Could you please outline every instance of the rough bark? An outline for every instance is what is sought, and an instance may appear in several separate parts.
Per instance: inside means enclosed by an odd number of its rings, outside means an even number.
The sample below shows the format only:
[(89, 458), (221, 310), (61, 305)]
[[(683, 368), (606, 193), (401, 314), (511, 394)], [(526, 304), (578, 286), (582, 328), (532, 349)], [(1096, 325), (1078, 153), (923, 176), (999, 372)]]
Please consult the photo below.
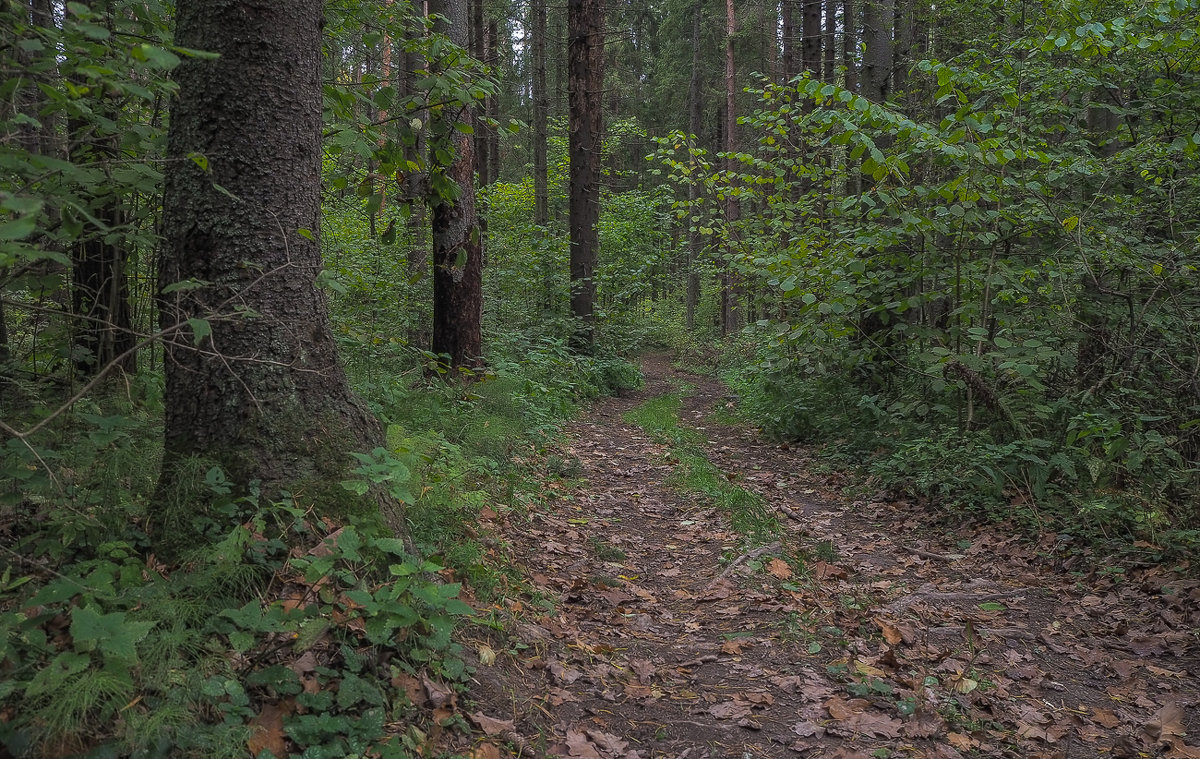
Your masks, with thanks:
[[(499, 180), (500, 155), (499, 144), (499, 130), (491, 125), (484, 127), (483, 131), (486, 136), (487, 148), (487, 160), (486, 158), (488, 185)], [(500, 52), (499, 26), (497, 20), (493, 18), (488, 25), (488, 41), (487, 62), (494, 67), (498, 64)], [(500, 99), (498, 95), (490, 95), (486, 101), (486, 113), (494, 122), (499, 120)]]
[(858, 92), (858, 77), (856, 56), (857, 44), (857, 21), (854, 0), (843, 0), (843, 64), (846, 69), (844, 87), (851, 92)]
[[(726, 94), (724, 134), (726, 151), (732, 154), (737, 150), (736, 125), (736, 100), (737, 86), (735, 72), (735, 50), (736, 18), (734, 0), (726, 0), (725, 90)], [(723, 335), (727, 335), (740, 329), (740, 317), (735, 289), (735, 276), (728, 263), (722, 268), (721, 311), (721, 326)], [(740, 218), (740, 210), (736, 200), (730, 192), (726, 197), (725, 212), (727, 223), (731, 226)], [(726, 169), (731, 173), (737, 169), (734, 159), (730, 158), (726, 160)], [(727, 257), (732, 258), (734, 251), (730, 242), (726, 250)]]
[(823, 65), (823, 80), (830, 83), (834, 82), (836, 62), (836, 30), (837, 26), (836, 11), (837, 5), (836, 0), (824, 0), (824, 29), (823, 42), (824, 46)]
[[(164, 204), (165, 255), (160, 267), (161, 323), (170, 332), (165, 345), (166, 396), (165, 455), (159, 496), (165, 510), (156, 527), (158, 535), (177, 540), (174, 530), (189, 525), (188, 475), (196, 460), (216, 464), (243, 487), (257, 480), (265, 498), (286, 490), (327, 513), (357, 511), (375, 514), (379, 505), (388, 524), (401, 535), (405, 530), (402, 505), (377, 492), (374, 505), (351, 497), (339, 485), (353, 461), (347, 451), (369, 451), (384, 443), (379, 423), (349, 389), (329, 326), (326, 300), (314, 281), (321, 265), (319, 240), (322, 104), (320, 73), (323, 16), (321, 0), (179, 0), (176, 44), (219, 53), (218, 60), (186, 58), (173, 75), (180, 89), (170, 122)], [(192, 159), (203, 155), (207, 171)]]
[[(426, 199), (428, 175), (421, 171), (412, 171), (405, 174), (401, 190), (411, 210), (406, 223), (409, 245), (405, 252), (406, 270), (409, 280), (414, 283), (421, 281), (428, 274), (429, 245), (427, 204)], [(418, 80), (422, 78), (427, 64), (423, 56), (417, 51), (404, 51), (404, 71), (399, 81), (406, 96), (424, 94), (418, 86)], [(423, 167), (427, 167), (427, 130), (424, 124), (415, 130), (412, 141), (404, 146), (405, 159)], [(431, 314), (418, 314), (416, 323), (410, 326), (407, 336), (410, 344), (421, 349), (429, 349), (432, 335)], [(407, 0), (410, 4), (410, 12), (415, 16), (422, 16), (426, 13), (423, 0)]]
[(822, 66), (821, 58), (822, 48), (821, 7), (821, 0), (805, 0), (803, 7), (803, 19), (802, 23), (803, 41), (803, 63), (805, 70), (809, 71), (814, 79), (820, 79)]
[(908, 86), (908, 71), (914, 62), (915, 50), (915, 20), (916, 4), (914, 0), (894, 0), (895, 4), (894, 39), (892, 89), (901, 97), (905, 96)]
[(781, 61), (782, 73), (782, 80), (787, 83), (797, 72), (797, 60), (795, 50), (796, 35), (795, 16), (795, 6), (796, 0), (781, 0), (781, 19), (782, 53)]
[[(474, 181), (474, 138), (455, 129), (454, 123), (472, 123), (473, 115), (469, 104), (455, 104), (444, 107), (436, 114), (431, 124), (432, 143), (453, 150), (452, 163), (444, 169), (444, 175), (457, 187), (457, 197), (445, 197), (432, 186), (430, 194), (434, 284), (432, 352), (447, 355), (450, 368), (462, 368), (476, 365), (482, 353), (482, 236), (476, 212)], [(467, 0), (429, 0), (429, 11), (442, 17), (435, 26), (435, 32), (445, 34), (457, 45), (465, 47), (467, 42)]]
[(533, 153), (535, 200), (534, 224), (544, 227), (549, 223), (548, 198), (548, 171), (547, 154), (548, 132), (548, 112), (549, 104), (546, 73), (546, 0), (531, 0), (532, 57), (533, 135)]
[(893, 19), (893, 0), (864, 0), (863, 7), (864, 61), (862, 95), (877, 103), (885, 103), (891, 94), (891, 76), (893, 65), (892, 23)]
[[(476, 59), (482, 62), (487, 62), (490, 58), (488, 31), (484, 10), (485, 0), (469, 0), (471, 5), (470, 42), (470, 53)], [(485, 128), (477, 128), (475, 135), (475, 148), (476, 170), (479, 176), (479, 184), (485, 188), (491, 181), (489, 174), (490, 163), (488, 157), (489, 141)]]
[[(689, 129), (693, 143), (698, 145), (702, 114), (701, 79), (702, 66), (701, 47), (703, 0), (695, 0), (693, 7), (692, 32), (693, 50), (692, 69), (688, 95)], [(689, 222), (689, 238), (687, 266), (687, 283), (685, 299), (686, 326), (690, 331), (695, 325), (695, 311), (699, 301), (700, 285), (700, 277), (697, 267), (703, 248), (700, 235), (694, 223)], [(689, 205), (694, 209), (699, 197), (699, 180), (688, 183)]]
[(596, 290), (594, 274), (598, 256), (598, 237), (603, 80), (604, 0), (568, 0), (568, 23), (570, 206), (569, 210), (571, 310), (577, 322), (571, 345), (583, 352), (591, 352), (594, 346), (594, 305)]

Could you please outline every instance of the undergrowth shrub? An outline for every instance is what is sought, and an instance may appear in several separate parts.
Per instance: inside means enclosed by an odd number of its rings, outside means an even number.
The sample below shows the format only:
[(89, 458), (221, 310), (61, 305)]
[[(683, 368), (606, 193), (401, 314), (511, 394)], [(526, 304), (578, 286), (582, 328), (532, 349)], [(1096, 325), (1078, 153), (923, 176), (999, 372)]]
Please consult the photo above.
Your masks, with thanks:
[[(177, 566), (163, 566), (144, 546), (120, 537), (85, 547), (53, 573), (20, 574), (9, 565), (0, 580), (0, 742), (12, 756), (243, 756), (251, 722), (264, 708), (282, 708), (284, 731), (297, 751), (307, 756), (409, 756), (416, 746), (385, 726), (404, 720), (413, 708), (395, 678), (425, 670), (454, 682), (467, 673), (451, 634), (455, 617), (472, 611), (457, 597), (459, 585), (428, 580), (444, 567), (407, 556), (401, 540), (325, 523), (293, 503), (261, 508), (212, 544), (196, 548)], [(225, 501), (223, 508), (232, 513), (246, 509), (246, 502)]]

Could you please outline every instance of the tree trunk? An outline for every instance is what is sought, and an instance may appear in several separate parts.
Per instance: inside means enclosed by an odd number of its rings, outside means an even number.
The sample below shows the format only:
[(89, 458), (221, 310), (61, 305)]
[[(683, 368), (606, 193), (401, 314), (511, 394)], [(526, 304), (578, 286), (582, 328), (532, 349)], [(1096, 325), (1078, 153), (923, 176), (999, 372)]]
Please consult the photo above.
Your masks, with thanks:
[(570, 259), (571, 309), (577, 323), (571, 344), (578, 350), (589, 353), (594, 349), (594, 304), (596, 289), (594, 275), (598, 257), (598, 235), (603, 82), (604, 0), (568, 0), (569, 107), (570, 115), (569, 155), (570, 159)]
[[(474, 138), (455, 129), (455, 123), (473, 123), (470, 104), (448, 104), (435, 115), (431, 124), (431, 138), (437, 149), (454, 152), (450, 165), (433, 169), (441, 172), (455, 187), (438, 187), (439, 182), (431, 182), (430, 200), (433, 247), (433, 272), (434, 288), (432, 352), (448, 356), (449, 367), (459, 368), (475, 365), (482, 353), (482, 237), (475, 208), (474, 169)], [(433, 29), (463, 48), (467, 42), (467, 0), (429, 0), (430, 13), (442, 16)]]
[(782, 71), (782, 81), (786, 83), (797, 73), (796, 47), (795, 6), (796, 0), (781, 0), (781, 19), (782, 53), (781, 63)]
[(533, 137), (533, 150), (535, 205), (534, 224), (544, 227), (549, 223), (548, 200), (548, 168), (547, 159), (549, 98), (547, 90), (546, 67), (546, 0), (531, 0), (532, 55)]
[(892, 24), (893, 16), (893, 0), (863, 0), (863, 20), (865, 49), (864, 56), (864, 68), (863, 95), (874, 102), (882, 104), (891, 96), (890, 78), (893, 64)]
[[(487, 143), (487, 156), (486, 160), (488, 181), (489, 185), (499, 180), (500, 155), (499, 146), (499, 130), (495, 127), (489, 125), (483, 128)], [(488, 44), (487, 61), (492, 66), (498, 66), (500, 46), (498, 22), (493, 18), (488, 25)], [(490, 95), (486, 101), (486, 114), (494, 121), (499, 121), (499, 113), (500, 99), (498, 95)]]
[(895, 27), (892, 87), (899, 97), (909, 100), (905, 97), (908, 84), (908, 70), (914, 64), (915, 46), (915, 0), (895, 0)]
[(821, 57), (822, 49), (821, 0), (804, 0), (802, 29), (803, 33), (803, 60), (804, 68), (811, 73), (813, 79), (821, 79), (822, 62)]
[[(488, 30), (485, 18), (484, 8), (485, 0), (469, 0), (471, 7), (470, 42), (470, 53), (477, 60), (486, 63), (489, 59), (489, 49)], [(478, 174), (480, 187), (485, 187), (490, 184), (488, 152), (490, 145), (485, 129), (480, 124), (475, 133), (475, 144), (476, 170)]]
[[(701, 36), (703, 0), (695, 0), (693, 8), (692, 33), (693, 49), (692, 69), (688, 95), (689, 119), (689, 129), (693, 146), (698, 148), (702, 114), (701, 91)], [(699, 300), (700, 278), (697, 266), (703, 248), (696, 224), (689, 221), (689, 239), (687, 267), (687, 284), (685, 298), (686, 326), (689, 331), (695, 328), (695, 311)], [(688, 185), (688, 195), (691, 214), (696, 214), (696, 205), (699, 198), (699, 178), (695, 173)], [(696, 170), (695, 160), (692, 171)]]
[[(319, 270), (322, 104), (320, 65), (323, 17), (321, 0), (297, 0), (284, 4), (271, 0), (180, 0), (177, 9), (176, 45), (219, 53), (215, 60), (186, 57), (173, 75), (180, 89), (170, 123), (164, 203), (165, 252), (159, 279), (162, 328), (169, 331), (165, 345), (165, 454), (158, 500), (165, 512), (154, 526), (169, 547), (189, 537), (196, 465), (219, 465), (230, 479), (244, 487), (256, 481), (266, 499), (288, 491), (332, 515), (356, 512), (379, 513), (340, 487), (352, 462), (348, 451), (370, 451), (383, 444), (382, 430), (365, 405), (350, 391), (330, 329), (325, 296), (314, 283)], [(405, 533), (403, 507), (378, 492), (375, 501), (392, 530)]]
[[(736, 109), (735, 45), (736, 23), (734, 0), (726, 0), (726, 61), (725, 78), (726, 104), (724, 134), (726, 151), (731, 154), (737, 150), (736, 127), (737, 122)], [(740, 329), (738, 302), (735, 291), (735, 276), (731, 268), (734, 251), (731, 238), (727, 236), (726, 261), (722, 269), (721, 318), (722, 335), (727, 335)], [(740, 217), (738, 204), (732, 193), (727, 193), (725, 208), (726, 222), (732, 236), (732, 227)], [(727, 158), (726, 170), (732, 175), (738, 165), (733, 158)]]
[(828, 83), (834, 83), (836, 60), (836, 26), (837, 22), (836, 15), (836, 0), (824, 0), (824, 33), (823, 80)]
[(843, 0), (843, 64), (846, 69), (844, 87), (849, 91), (858, 92), (857, 54), (857, 23), (854, 0)]
[[(423, 279), (428, 272), (427, 196), (428, 161), (426, 156), (427, 131), (423, 123), (416, 131), (413, 144), (404, 146), (405, 159), (425, 168), (423, 173), (419, 171), (409, 171), (405, 175), (403, 190), (411, 211), (406, 222), (409, 246), (406, 251), (406, 269), (410, 282), (416, 283)], [(413, 96), (421, 91), (417, 84), (427, 64), (420, 52), (413, 50), (404, 53), (404, 71), (401, 80), (406, 96)], [(408, 342), (415, 347), (426, 350), (430, 348), (432, 334), (431, 321), (426, 319), (427, 314), (418, 312), (416, 324), (411, 325), (408, 331)], [(408, 0), (414, 18), (425, 13), (423, 0)]]

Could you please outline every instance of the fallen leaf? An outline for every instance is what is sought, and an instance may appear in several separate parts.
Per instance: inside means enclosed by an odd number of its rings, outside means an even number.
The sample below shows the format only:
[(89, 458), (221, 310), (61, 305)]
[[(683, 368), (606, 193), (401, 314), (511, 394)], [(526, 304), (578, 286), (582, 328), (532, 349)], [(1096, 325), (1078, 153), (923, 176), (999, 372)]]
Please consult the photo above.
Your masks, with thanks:
[(584, 759), (602, 759), (600, 754), (584, 732), (568, 729), (566, 736), (566, 742), (567, 756), (576, 757), (580, 757)]
[(940, 734), (947, 727), (944, 720), (937, 712), (924, 711), (914, 715), (902, 725), (901, 731), (907, 738), (931, 738)]
[(836, 720), (843, 720), (860, 713), (870, 704), (864, 699), (852, 699), (848, 702), (836, 696), (826, 702), (825, 707), (828, 711), (831, 717)]
[(899, 737), (902, 725), (899, 720), (874, 711), (851, 715), (840, 722), (842, 726), (854, 732), (873, 737), (895, 738)]
[(976, 745), (977, 741), (969, 736), (961, 733), (952, 732), (947, 734), (946, 739), (953, 747), (961, 751), (965, 751), (969, 750)]
[(483, 731), (487, 736), (495, 736), (510, 731), (514, 731), (514, 720), (502, 720), (490, 717), (481, 713), (472, 713), (467, 715), (471, 722)]
[(793, 575), (793, 570), (786, 562), (778, 558), (772, 558), (766, 565), (768, 572), (772, 575), (783, 580), (790, 579)]
[(1098, 724), (1106, 728), (1112, 729), (1120, 725), (1122, 721), (1113, 711), (1102, 708), (1096, 708), (1091, 715), (1091, 719)]
[(791, 727), (792, 732), (802, 737), (821, 737), (825, 735), (825, 728), (810, 721), (803, 721), (795, 724)]
[(418, 706), (424, 703), (425, 691), (419, 679), (406, 673), (401, 672), (392, 678), (391, 683), (393, 687), (401, 691), (407, 696), (409, 704)]
[(903, 636), (898, 628), (893, 624), (881, 619), (877, 618), (873, 621), (880, 629), (886, 642), (891, 645), (897, 645), (903, 642)]
[(1165, 739), (1171, 736), (1181, 736), (1186, 734), (1183, 724), (1184, 711), (1178, 704), (1172, 703), (1163, 705), (1156, 714), (1154, 718), (1144, 726), (1144, 731), (1150, 739), (1156, 741)]
[(269, 751), (276, 757), (284, 757), (289, 755), (287, 741), (283, 724), (284, 718), (295, 709), (295, 701), (289, 700), (279, 704), (266, 704), (250, 723), (252, 733), (246, 744), (251, 754), (256, 757), (264, 751)]
[(436, 682), (427, 677), (423, 676), (422, 681), (429, 703), (436, 709), (451, 706), (455, 700), (455, 694), (449, 687)]
[(502, 755), (499, 748), (493, 744), (489, 743), (483, 743), (476, 746), (472, 751), (470, 755), (471, 759), (501, 759)]

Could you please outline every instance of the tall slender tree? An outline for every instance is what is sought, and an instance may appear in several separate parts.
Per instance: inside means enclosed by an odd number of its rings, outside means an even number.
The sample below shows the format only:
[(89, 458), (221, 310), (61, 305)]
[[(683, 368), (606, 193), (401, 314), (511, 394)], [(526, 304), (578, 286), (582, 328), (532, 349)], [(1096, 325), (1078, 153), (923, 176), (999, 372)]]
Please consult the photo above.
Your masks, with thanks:
[[(689, 130), (692, 140), (698, 142), (702, 116), (702, 95), (701, 91), (702, 73), (701, 42), (703, 7), (703, 0), (694, 0), (692, 11), (692, 30), (693, 52), (691, 76), (689, 84), (688, 104)], [(687, 281), (685, 297), (685, 315), (686, 325), (689, 330), (695, 327), (695, 311), (699, 302), (700, 290), (700, 275), (697, 267), (703, 247), (700, 234), (696, 224), (689, 223), (688, 257), (687, 262)], [(692, 180), (688, 185), (689, 204), (694, 207), (700, 196), (700, 183)], [(697, 171), (696, 162), (693, 160), (693, 171)]]
[(578, 351), (591, 352), (594, 347), (594, 305), (596, 292), (595, 271), (598, 258), (599, 238), (598, 234), (603, 90), (604, 0), (568, 0), (569, 109), (570, 115), (569, 155), (570, 159), (570, 207), (569, 211), (570, 251), (571, 311), (577, 322), (572, 342)]
[[(726, 0), (725, 71), (725, 92), (726, 96), (724, 125), (725, 149), (731, 157), (726, 159), (726, 170), (732, 174), (736, 169), (736, 162), (732, 155), (737, 151), (737, 90), (735, 55), (736, 17), (734, 0)], [(726, 335), (740, 328), (740, 317), (735, 289), (736, 284), (731, 265), (728, 261), (722, 269), (721, 308), (721, 334)], [(738, 202), (732, 193), (728, 193), (725, 202), (725, 214), (728, 225), (732, 228), (740, 215)], [(726, 244), (726, 256), (732, 258), (734, 251), (731, 239)]]
[[(274, 0), (180, 0), (177, 7), (177, 45), (218, 53), (218, 58), (187, 57), (174, 73), (179, 90), (169, 130), (164, 219), (165, 254), (160, 266), (161, 322), (166, 334), (165, 458), (160, 486), (161, 503), (181, 502), (190, 459), (217, 464), (237, 483), (259, 482), (265, 496), (287, 490), (326, 510), (350, 505), (341, 486), (353, 450), (369, 451), (382, 444), (381, 426), (350, 390), (332, 337), (325, 298), (315, 282), (319, 269), (322, 107), (320, 64), (323, 18), (321, 0), (296, 0), (285, 5)], [(405, 528), (401, 505), (380, 495), (389, 524), (401, 534)], [(157, 526), (164, 537), (191, 520), (169, 521), (171, 509)]]
[(543, 228), (549, 222), (548, 195), (548, 162), (547, 158), (549, 98), (547, 90), (546, 65), (546, 44), (547, 22), (546, 0), (531, 0), (530, 6), (532, 49), (533, 149), (533, 161), (535, 201), (534, 223)]
[[(449, 366), (457, 368), (467, 367), (477, 362), (482, 352), (482, 236), (476, 212), (474, 173), (475, 166), (474, 141), (470, 134), (459, 129), (458, 125), (472, 125), (474, 120), (470, 103), (458, 101), (446, 104), (436, 111), (431, 124), (431, 153), (436, 156), (440, 152), (451, 156), (449, 165), (434, 168), (445, 181), (431, 181), (429, 194), (433, 247), (433, 323), (432, 352), (447, 356)], [(446, 36), (456, 45), (465, 50), (468, 42), (467, 0), (428, 0), (429, 12), (438, 16), (433, 30)]]

